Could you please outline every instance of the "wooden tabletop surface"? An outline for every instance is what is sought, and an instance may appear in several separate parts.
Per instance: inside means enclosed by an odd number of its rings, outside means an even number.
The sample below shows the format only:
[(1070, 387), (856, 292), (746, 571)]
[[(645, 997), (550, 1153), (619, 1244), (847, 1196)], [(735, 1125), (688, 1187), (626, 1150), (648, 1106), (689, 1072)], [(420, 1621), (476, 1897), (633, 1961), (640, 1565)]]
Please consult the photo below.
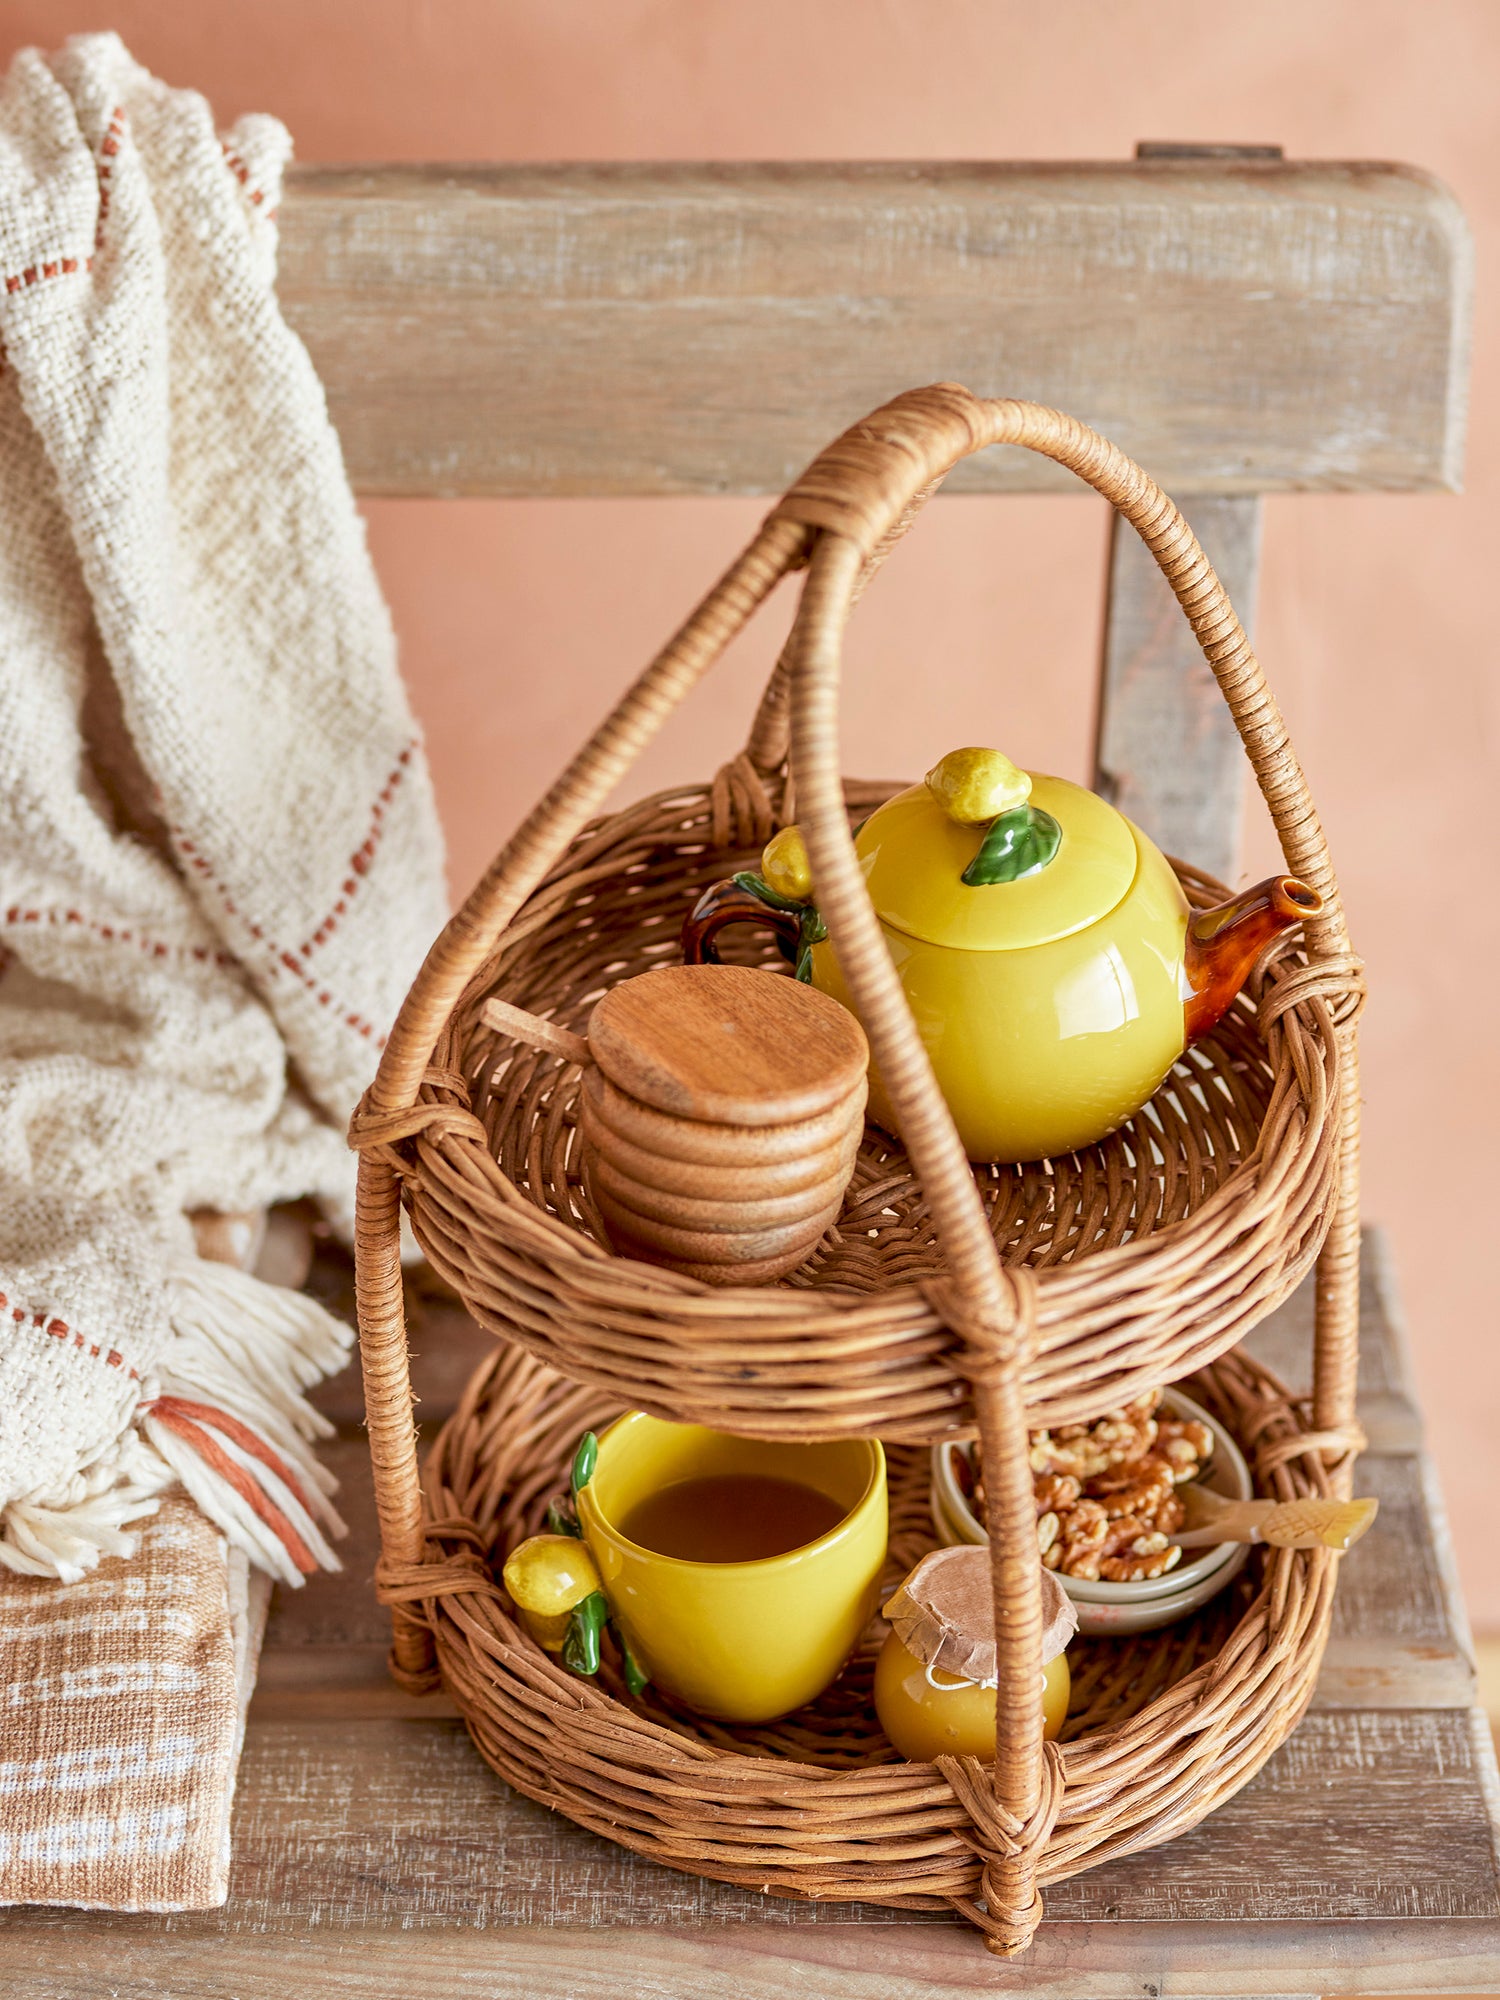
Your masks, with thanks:
[[(962, 1922), (859, 1905), (786, 1903), (670, 1871), (618, 1849), (509, 1791), (477, 1757), (449, 1703), (403, 1696), (384, 1676), (385, 1620), (370, 1590), (376, 1542), (356, 1369), (324, 1388), (321, 1402), (341, 1428), (333, 1453), (353, 1531), (342, 1573), (276, 1597), (239, 1778), (230, 1902), (218, 1912), (168, 1918), (31, 1909), (0, 1912), (0, 1990), (8, 2000), (80, 2000), (157, 1995), (177, 2000), (605, 2000), (781, 2000), (803, 1994), (822, 2000), (942, 2000), (1008, 1989), (1063, 1996), (1473, 1992), (1500, 1985), (1500, 1879), (1494, 1752), (1474, 1695), (1471, 1650), (1378, 1244), (1366, 1253), (1360, 1412), (1371, 1440), (1358, 1485), (1382, 1500), (1378, 1523), (1347, 1561), (1314, 1710), (1261, 1775), (1199, 1828), (1168, 1847), (1114, 1861), (1047, 1890), (1047, 1919), (1029, 1956), (1011, 1965), (989, 1957)], [(440, 1420), (488, 1342), (459, 1312), (431, 1301), (412, 1331), (423, 1419)], [(1308, 1381), (1311, 1301), (1304, 1292), (1263, 1326), (1252, 1345), (1288, 1381)]]

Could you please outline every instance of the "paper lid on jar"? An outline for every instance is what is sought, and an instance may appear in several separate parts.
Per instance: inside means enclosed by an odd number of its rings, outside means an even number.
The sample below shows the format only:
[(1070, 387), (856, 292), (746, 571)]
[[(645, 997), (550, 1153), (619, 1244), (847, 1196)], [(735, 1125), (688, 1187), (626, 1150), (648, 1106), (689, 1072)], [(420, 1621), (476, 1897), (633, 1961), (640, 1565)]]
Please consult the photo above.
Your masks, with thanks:
[[(857, 834), (856, 848), (876, 913), (887, 926), (920, 941), (968, 951), (1025, 949), (1071, 935), (1109, 915), (1124, 900), (1136, 877), (1140, 860), (1135, 831), (1123, 815), (1092, 792), (1062, 779), (1017, 771), (997, 752), (951, 752), (923, 783), (902, 791), (871, 814)], [(1024, 803), (991, 821), (968, 821), (960, 815), (975, 809), (947, 795), (937, 781), (944, 769), (963, 757), (1000, 759), (1015, 774)], [(1023, 819), (1048, 831), (1041, 841)], [(986, 866), (986, 843), (997, 848), (992, 863)]]
[[(920, 1663), (959, 1678), (992, 1685), (998, 1677), (989, 1546), (967, 1544), (937, 1549), (916, 1565), (883, 1608), (883, 1614), (903, 1645)], [(1042, 1667), (1063, 1652), (1078, 1628), (1077, 1610), (1055, 1575), (1039, 1565), (1043, 1623), (1040, 1663)]]

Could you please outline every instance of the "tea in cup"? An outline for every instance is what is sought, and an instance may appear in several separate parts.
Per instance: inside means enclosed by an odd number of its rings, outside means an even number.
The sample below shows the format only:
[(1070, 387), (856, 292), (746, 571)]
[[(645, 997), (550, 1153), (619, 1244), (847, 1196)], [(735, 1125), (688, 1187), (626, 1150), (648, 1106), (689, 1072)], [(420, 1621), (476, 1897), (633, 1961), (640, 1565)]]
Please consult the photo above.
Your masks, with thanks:
[(618, 1626), (642, 1671), (661, 1689), (704, 1715), (745, 1724), (767, 1721), (811, 1702), (835, 1678), (874, 1612), (887, 1541), (887, 1495), (883, 1449), (873, 1439), (797, 1445), (750, 1440), (632, 1412), (603, 1432), (593, 1473), (577, 1494), (578, 1519)]

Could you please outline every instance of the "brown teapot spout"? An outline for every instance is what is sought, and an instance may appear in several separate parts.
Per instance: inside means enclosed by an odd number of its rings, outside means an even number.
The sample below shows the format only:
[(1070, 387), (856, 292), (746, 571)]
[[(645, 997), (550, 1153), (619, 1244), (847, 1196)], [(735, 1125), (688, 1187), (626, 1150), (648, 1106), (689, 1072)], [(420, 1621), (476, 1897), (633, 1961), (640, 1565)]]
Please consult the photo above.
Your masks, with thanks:
[(1283, 930), (1321, 912), (1324, 900), (1313, 888), (1294, 877), (1283, 875), (1271, 877), (1222, 904), (1196, 914), (1189, 920), (1185, 949), (1186, 984), (1190, 990), (1185, 1003), (1185, 1032), (1188, 1045), (1206, 1033), (1222, 1019), (1269, 943)]

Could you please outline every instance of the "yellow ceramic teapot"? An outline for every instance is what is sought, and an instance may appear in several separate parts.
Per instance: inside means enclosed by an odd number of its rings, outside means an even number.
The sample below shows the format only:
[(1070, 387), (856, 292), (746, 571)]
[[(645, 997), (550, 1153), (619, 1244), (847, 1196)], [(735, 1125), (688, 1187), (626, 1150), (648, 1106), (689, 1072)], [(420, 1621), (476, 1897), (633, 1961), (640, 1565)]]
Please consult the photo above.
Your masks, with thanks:
[[(1291, 876), (1275, 876), (1221, 905), (1194, 915), (1166, 857), (1132, 822), (1094, 794), (1065, 780), (1022, 772), (998, 751), (972, 748), (951, 752), (923, 780), (880, 806), (857, 831), (856, 846), (868, 889), (917, 1026), (968, 1155), (973, 1161), (1020, 1162), (1073, 1151), (1107, 1136), (1151, 1098), (1187, 1045), (1217, 1024), (1272, 937), (1322, 908), (1317, 892)], [(832, 945), (818, 916), (805, 847), (789, 826), (764, 851), (761, 874), (744, 873), (705, 891), (683, 930), (688, 962), (715, 962), (714, 938), (726, 924), (770, 921), (798, 976), (852, 1007)], [(868, 1115), (893, 1132), (897, 1122), (872, 1063)]]

